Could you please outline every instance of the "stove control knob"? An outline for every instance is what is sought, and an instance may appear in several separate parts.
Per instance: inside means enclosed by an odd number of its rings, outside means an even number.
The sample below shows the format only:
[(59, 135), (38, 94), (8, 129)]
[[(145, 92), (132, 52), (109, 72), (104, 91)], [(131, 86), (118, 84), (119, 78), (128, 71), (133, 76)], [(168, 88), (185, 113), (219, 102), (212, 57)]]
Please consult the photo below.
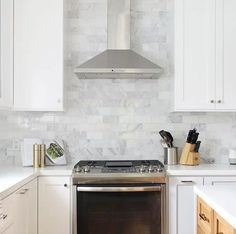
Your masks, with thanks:
[(154, 168), (151, 164), (148, 169), (150, 173), (153, 172), (154, 172)]
[(81, 170), (81, 166), (80, 168), (79, 166), (75, 168), (75, 172), (77, 172), (77, 173), (81, 172), (82, 168)]
[(85, 166), (84, 169), (85, 174), (86, 173), (90, 172), (90, 167), (89, 166)]
[(159, 172), (159, 173), (163, 172), (163, 168), (160, 166), (158, 167), (157, 168), (157, 172)]
[(146, 168), (144, 165), (141, 165), (139, 170), (140, 170), (141, 173), (145, 172)]

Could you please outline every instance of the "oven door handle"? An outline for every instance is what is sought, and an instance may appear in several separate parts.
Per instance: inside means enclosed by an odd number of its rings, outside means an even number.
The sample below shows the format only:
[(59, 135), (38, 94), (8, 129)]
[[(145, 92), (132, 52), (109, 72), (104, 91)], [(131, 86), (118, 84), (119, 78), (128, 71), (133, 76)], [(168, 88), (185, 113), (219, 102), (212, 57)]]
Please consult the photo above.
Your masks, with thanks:
[(77, 187), (77, 191), (80, 192), (157, 192), (162, 190), (162, 187), (158, 185), (159, 186), (146, 186), (138, 187), (140, 186), (126, 187), (97, 187), (79, 186)]

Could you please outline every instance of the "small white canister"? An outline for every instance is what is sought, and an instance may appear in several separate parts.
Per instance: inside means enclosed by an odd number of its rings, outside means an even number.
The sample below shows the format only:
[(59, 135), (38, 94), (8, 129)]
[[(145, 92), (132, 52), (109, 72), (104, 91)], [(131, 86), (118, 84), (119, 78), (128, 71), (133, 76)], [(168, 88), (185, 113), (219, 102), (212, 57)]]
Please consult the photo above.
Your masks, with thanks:
[(233, 165), (236, 165), (236, 148), (231, 148), (233, 149), (229, 149), (229, 163)]

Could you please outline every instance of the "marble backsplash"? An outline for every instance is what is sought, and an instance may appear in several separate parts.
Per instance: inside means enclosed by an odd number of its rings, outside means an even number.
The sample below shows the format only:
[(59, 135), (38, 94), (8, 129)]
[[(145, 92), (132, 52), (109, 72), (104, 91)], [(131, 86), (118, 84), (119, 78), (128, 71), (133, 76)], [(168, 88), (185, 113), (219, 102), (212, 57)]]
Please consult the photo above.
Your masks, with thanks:
[(106, 49), (107, 43), (106, 0), (65, 0), (65, 83), (66, 87), (65, 96), (65, 112), (24, 112), (0, 111), (0, 163), (21, 164), (20, 149), (20, 144), (23, 138), (36, 137), (47, 139), (58, 137), (65, 141), (70, 161), (75, 162), (81, 159), (162, 159), (163, 149), (159, 142), (160, 138), (158, 132), (162, 129), (170, 131), (175, 139), (174, 143), (181, 148), (185, 141), (187, 133), (190, 128), (196, 127), (200, 133), (202, 144), (200, 151), (202, 157), (213, 157), (216, 162), (227, 162), (228, 148), (236, 145), (236, 114), (232, 113), (172, 113), (173, 91), (173, 81), (174, 77), (173, 68), (173, 25), (174, 21), (173, 6), (174, 0), (131, 0), (131, 21), (132, 25), (131, 36), (131, 47), (137, 52), (163, 67), (166, 72), (158, 79), (152, 80), (132, 79), (118, 80), (120, 79), (79, 80), (73, 72), (74, 67)]

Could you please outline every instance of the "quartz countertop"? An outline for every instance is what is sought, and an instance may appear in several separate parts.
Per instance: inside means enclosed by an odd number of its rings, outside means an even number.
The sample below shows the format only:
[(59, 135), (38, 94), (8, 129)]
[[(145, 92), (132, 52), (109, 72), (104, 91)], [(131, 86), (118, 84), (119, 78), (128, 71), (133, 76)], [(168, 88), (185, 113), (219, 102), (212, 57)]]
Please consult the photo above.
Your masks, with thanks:
[(7, 196), (21, 187), (25, 184), (38, 177), (39, 176), (69, 176), (73, 173), (72, 172), (73, 165), (61, 166), (49, 166), (44, 168), (36, 169), (32, 167), (10, 166), (3, 165), (5, 166), (0, 166), (0, 198), (3, 198)]
[[(36, 169), (31, 167), (11, 166), (0, 166), (0, 198), (5, 197), (33, 179), (39, 176), (71, 176), (72, 174), (73, 164), (69, 165), (63, 166), (48, 166), (44, 168)], [(236, 176), (236, 165), (220, 164), (201, 164), (197, 166), (170, 165), (166, 166), (166, 170), (167, 176)]]
[(169, 176), (236, 176), (236, 165), (222, 164), (201, 164), (197, 166), (173, 165), (166, 165), (166, 169), (168, 177)]
[(236, 186), (230, 185), (219, 185), (215, 186), (195, 186), (194, 189), (195, 194), (199, 196), (202, 199), (216, 212), (232, 226), (236, 229), (236, 205), (235, 201), (236, 193)]

